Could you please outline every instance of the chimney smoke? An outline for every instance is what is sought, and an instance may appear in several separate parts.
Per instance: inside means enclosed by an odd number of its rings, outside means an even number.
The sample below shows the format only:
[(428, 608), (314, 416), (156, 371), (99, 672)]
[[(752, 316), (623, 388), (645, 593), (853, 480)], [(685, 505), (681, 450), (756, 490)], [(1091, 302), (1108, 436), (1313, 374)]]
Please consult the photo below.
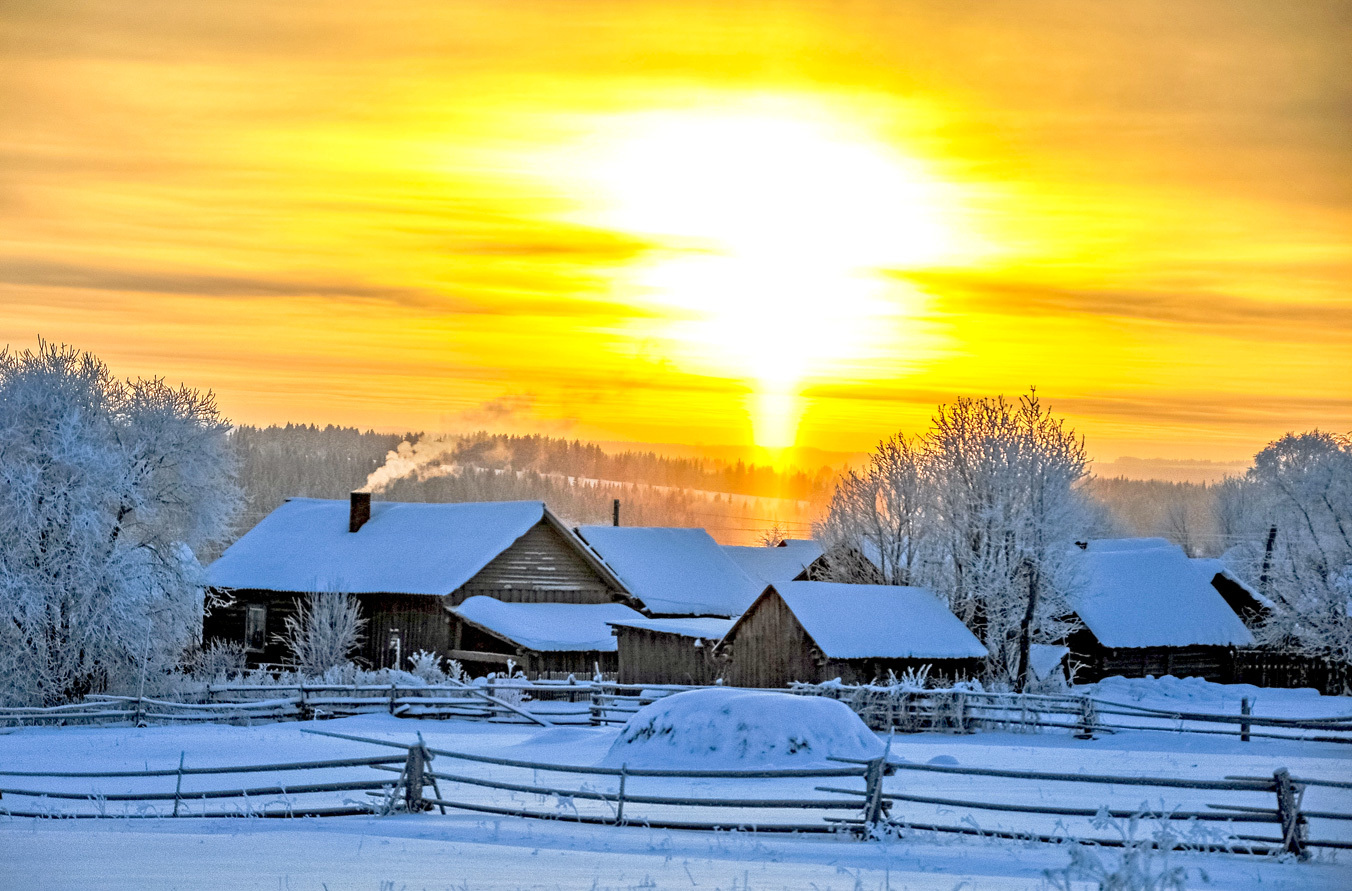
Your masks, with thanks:
[(371, 493), (367, 492), (353, 491), (350, 496), (350, 512), (349, 533), (355, 533), (370, 519), (371, 507)]

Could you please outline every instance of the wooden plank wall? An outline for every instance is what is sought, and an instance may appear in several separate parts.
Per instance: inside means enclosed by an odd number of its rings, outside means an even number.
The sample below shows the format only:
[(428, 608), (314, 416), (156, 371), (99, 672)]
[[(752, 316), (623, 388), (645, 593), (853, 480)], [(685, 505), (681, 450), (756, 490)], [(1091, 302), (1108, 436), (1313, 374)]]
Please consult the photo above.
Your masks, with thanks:
[(560, 532), (545, 521), (540, 522), (492, 561), (467, 584), (450, 595), (449, 605), (458, 605), (470, 596), (483, 595), (510, 602), (603, 603), (616, 602), (619, 592), (612, 590)]
[(760, 598), (737, 626), (735, 639), (731, 640), (730, 659), (723, 671), (723, 676), (730, 685), (752, 687), (785, 687), (792, 681), (818, 681), (821, 669), (812, 656), (813, 644), (800, 624), (780, 598), (769, 596)]
[(696, 638), (638, 628), (616, 627), (620, 683), (649, 684), (682, 684), (701, 685), (713, 683), (723, 666), (711, 659), (712, 643), (707, 641), (700, 647), (695, 646)]

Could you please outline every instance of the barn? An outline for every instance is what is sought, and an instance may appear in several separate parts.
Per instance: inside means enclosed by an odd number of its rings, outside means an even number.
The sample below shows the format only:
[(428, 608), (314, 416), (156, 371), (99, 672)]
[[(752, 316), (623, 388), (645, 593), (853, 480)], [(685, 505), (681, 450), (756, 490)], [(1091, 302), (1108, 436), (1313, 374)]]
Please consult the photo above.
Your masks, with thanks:
[(280, 638), (286, 617), (294, 614), (297, 600), (318, 592), (340, 591), (355, 595), (368, 622), (361, 658), (372, 667), (389, 667), (420, 648), (455, 658), (455, 642), (463, 637), (462, 617), (448, 610), (478, 595), (512, 603), (616, 604), (630, 602), (623, 584), (541, 501), (455, 504), (372, 502), (368, 493), (354, 493), (348, 501), (290, 498), (232, 545), (207, 571), (207, 585), (229, 605), (212, 608), (204, 618), (203, 639), (242, 642), (251, 664), (288, 662), (290, 656)]
[(1091, 682), (1112, 674), (1135, 678), (1150, 675), (1197, 676), (1220, 682), (1230, 681), (1233, 648), (1251, 646), (1254, 638), (1214, 582), (1219, 577), (1228, 582), (1215, 561), (1190, 559), (1179, 546), (1158, 538), (1097, 540), (1081, 544), (1073, 553), (1078, 578), (1069, 602), (1083, 627), (1066, 638), (1078, 682)]
[(668, 684), (701, 685), (713, 683), (719, 676), (723, 665), (713, 659), (713, 649), (732, 626), (734, 620), (718, 618), (692, 618), (654, 619), (640, 618), (611, 622), (617, 647), (619, 682), (627, 684)]
[(652, 617), (694, 617), (701, 616), (727, 618), (741, 615), (763, 589), (764, 585), (747, 576), (703, 528), (582, 526), (576, 532), (621, 581), (627, 591), (642, 604), (642, 611)]
[(730, 629), (714, 651), (725, 664), (723, 678), (733, 686), (782, 688), (795, 681), (824, 682), (837, 678), (846, 683), (867, 683), (928, 665), (932, 677), (959, 678), (979, 675), (987, 650), (937, 595), (924, 588), (800, 581), (770, 585)]

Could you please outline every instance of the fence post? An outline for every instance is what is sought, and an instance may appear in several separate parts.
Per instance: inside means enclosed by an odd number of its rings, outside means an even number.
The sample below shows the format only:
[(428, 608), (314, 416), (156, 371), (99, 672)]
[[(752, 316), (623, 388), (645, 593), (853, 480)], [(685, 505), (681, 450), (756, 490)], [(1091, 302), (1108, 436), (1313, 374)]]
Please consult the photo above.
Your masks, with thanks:
[(621, 768), (618, 794), (615, 824), (620, 825), (623, 821), (623, 813), (625, 798), (625, 793), (627, 774), (627, 763), (623, 763)]
[(1086, 695), (1080, 698), (1080, 726), (1075, 738), (1090, 740), (1094, 739), (1094, 733), (1096, 722), (1096, 714), (1093, 701), (1090, 696)]
[(411, 813), (420, 812), (423, 808), (422, 791), (424, 780), (424, 754), (421, 746), (409, 748), (404, 773), (404, 801), (406, 810)]
[(174, 803), (172, 816), (177, 817), (179, 812), (180, 804), (181, 785), (186, 751), (181, 751), (180, 761), (178, 767)]
[[(1247, 722), (1241, 722), (1240, 727), (1240, 738), (1242, 742), (1250, 742), (1250, 724)], [(1247, 697), (1243, 697), (1241, 701), (1241, 716), (1247, 716), (1251, 715), (1251, 700)]]
[(886, 755), (868, 762), (864, 776), (866, 787), (866, 796), (864, 818), (864, 832), (866, 836), (872, 834), (873, 829), (882, 817), (883, 808), (882, 785)]
[(1275, 787), (1277, 798), (1277, 810), (1282, 829), (1284, 850), (1303, 859), (1306, 855), (1304, 846), (1307, 823), (1299, 810), (1299, 799), (1303, 790), (1293, 783), (1286, 767), (1274, 772)]
[(391, 683), (389, 695), (389, 705), (388, 710), (392, 716), (395, 712), (396, 686), (396, 682), (392, 681)]

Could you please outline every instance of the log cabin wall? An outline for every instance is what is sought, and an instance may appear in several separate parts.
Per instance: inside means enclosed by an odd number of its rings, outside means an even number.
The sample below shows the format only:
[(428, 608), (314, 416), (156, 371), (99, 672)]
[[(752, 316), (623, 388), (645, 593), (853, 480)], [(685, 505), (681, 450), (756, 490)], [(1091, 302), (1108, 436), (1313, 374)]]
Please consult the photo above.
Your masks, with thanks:
[(984, 667), (983, 659), (900, 658), (871, 658), (867, 659), (832, 660), (820, 667), (817, 681), (822, 682), (838, 678), (846, 685), (866, 685), (876, 682), (886, 684), (889, 679), (889, 671), (899, 678), (909, 671), (919, 671), (928, 667), (927, 678), (931, 681), (950, 682), (980, 677)]
[(702, 685), (713, 683), (723, 666), (713, 661), (711, 656), (712, 642), (706, 641), (699, 647), (695, 646), (697, 638), (645, 629), (616, 626), (615, 630), (618, 647), (618, 681), (627, 684), (669, 684)]
[(730, 657), (722, 673), (727, 683), (736, 686), (770, 688), (786, 687), (793, 681), (815, 682), (819, 679), (821, 668), (813, 657), (814, 645), (796, 618), (779, 597), (771, 595), (759, 598), (738, 624), (730, 641)]
[(1115, 675), (1131, 678), (1171, 675), (1178, 677), (1196, 676), (1218, 683), (1231, 683), (1234, 677), (1233, 656), (1230, 648), (1221, 646), (1156, 647), (1148, 648), (1110, 648), (1102, 646), (1087, 629), (1081, 629), (1068, 638), (1071, 664), (1076, 667), (1074, 678), (1077, 683), (1090, 683)]
[(620, 599), (620, 592), (613, 590), (577, 551), (575, 545), (547, 521), (542, 520), (486, 566), (472, 579), (449, 596), (447, 605), (458, 605), (471, 596), (484, 595), (508, 602), (599, 603), (610, 603)]
[[(372, 668), (397, 667), (407, 671), (410, 667), (409, 657), (419, 649), (445, 654), (450, 646), (450, 616), (445, 610), (443, 598), (433, 595), (387, 594), (356, 594), (363, 616), (367, 621), (364, 640), (359, 655)], [(391, 643), (395, 630), (399, 638), (400, 665), (394, 665), (394, 649)]]
[(250, 606), (265, 607), (264, 648), (246, 650), (246, 662), (251, 668), (263, 663), (287, 664), (293, 661), (289, 648), (279, 640), (285, 629), (285, 619), (296, 615), (296, 600), (309, 595), (290, 592), (281, 592), (247, 589), (225, 592), (231, 599), (226, 605), (212, 607), (205, 613), (203, 621), (203, 643), (207, 646), (217, 641), (245, 645), (246, 615)]

